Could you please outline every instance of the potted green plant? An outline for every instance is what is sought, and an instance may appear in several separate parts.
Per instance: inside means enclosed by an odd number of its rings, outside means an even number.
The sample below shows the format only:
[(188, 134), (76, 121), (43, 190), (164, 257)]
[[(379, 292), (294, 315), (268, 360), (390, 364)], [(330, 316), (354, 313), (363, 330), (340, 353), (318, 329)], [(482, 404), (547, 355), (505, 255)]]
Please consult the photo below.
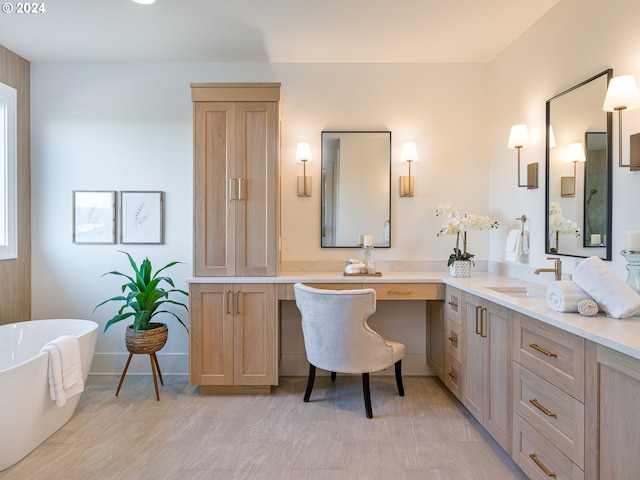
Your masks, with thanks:
[[(161, 349), (166, 342), (168, 334), (167, 324), (150, 321), (159, 314), (166, 313), (175, 317), (182, 326), (188, 331), (187, 326), (177, 314), (164, 308), (168, 303), (188, 310), (187, 304), (171, 299), (170, 294), (178, 294), (188, 296), (187, 292), (176, 288), (172, 279), (167, 276), (158, 276), (161, 272), (181, 262), (171, 262), (153, 273), (151, 262), (146, 257), (141, 263), (139, 267), (129, 253), (121, 251), (127, 256), (133, 271), (132, 276), (116, 271), (108, 272), (102, 275), (113, 275), (125, 277), (127, 281), (121, 287), (123, 295), (115, 296), (104, 301), (97, 305), (94, 310), (107, 303), (113, 301), (122, 303), (118, 313), (108, 320), (104, 328), (105, 332), (112, 325), (123, 320), (132, 318), (133, 322), (126, 328), (125, 341), (129, 353), (145, 353), (150, 354)], [(170, 289), (163, 288), (163, 284), (170, 285)]]

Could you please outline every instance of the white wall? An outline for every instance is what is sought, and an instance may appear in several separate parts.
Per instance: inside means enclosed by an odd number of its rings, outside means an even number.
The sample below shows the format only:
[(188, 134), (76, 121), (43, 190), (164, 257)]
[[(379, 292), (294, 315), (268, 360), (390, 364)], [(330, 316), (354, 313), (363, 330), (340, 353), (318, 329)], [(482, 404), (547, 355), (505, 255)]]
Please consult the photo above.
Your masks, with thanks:
[[(314, 181), (312, 198), (297, 197), (296, 180), (302, 169), (294, 160), (297, 141), (310, 141), (314, 159), (319, 160), (321, 130), (390, 130), (392, 134), (392, 249), (376, 249), (375, 260), (433, 260), (444, 267), (454, 239), (436, 237), (440, 220), (434, 217), (436, 205), (451, 200), (475, 214), (489, 213), (490, 65), (401, 65), (138, 63), (36, 63), (32, 64), (33, 318), (65, 317), (94, 319), (103, 325), (116, 309), (106, 306), (91, 314), (95, 304), (119, 293), (119, 278), (100, 276), (110, 270), (128, 270), (126, 258), (116, 250), (126, 250), (139, 260), (147, 255), (156, 267), (174, 260), (186, 262), (171, 272), (179, 287), (186, 288), (186, 278), (192, 275), (192, 116), (189, 83), (208, 81), (282, 81), (284, 96), (282, 142), (282, 261), (338, 261), (352, 256), (357, 250), (320, 248), (320, 161), (314, 161), (307, 167)], [(72, 241), (72, 190), (165, 190), (165, 245), (74, 245)], [(121, 372), (127, 355), (123, 340), (124, 321), (99, 336), (92, 372)], [(171, 319), (169, 344), (160, 352), (164, 373), (185, 373), (188, 369), (188, 335)], [(398, 175), (406, 175), (406, 164), (400, 163), (400, 150), (404, 141), (416, 141), (421, 159), (412, 169), (416, 184), (415, 198), (398, 197)], [(487, 260), (492, 231), (473, 236), (470, 247), (480, 260)], [(139, 356), (132, 365), (133, 372), (149, 373), (148, 360)]]
[[(551, 266), (544, 253), (545, 147), (545, 102), (552, 97), (608, 68), (613, 68), (613, 75), (632, 74), (640, 80), (640, 30), (637, 25), (640, 14), (640, 3), (626, 0), (563, 0), (500, 55), (491, 65), (492, 75), (491, 190), (491, 215), (508, 218), (513, 229), (518, 224), (513, 220), (524, 213), (531, 219), (532, 239), (531, 267)], [(614, 115), (613, 128), (613, 198), (612, 267), (622, 278), (626, 278), (625, 260), (619, 253), (623, 245), (623, 231), (640, 229), (639, 200), (640, 173), (618, 168), (618, 121)], [(528, 190), (516, 187), (516, 152), (505, 148), (510, 128), (515, 123), (528, 123), (534, 146), (522, 151), (522, 164), (538, 161), (540, 165), (540, 189)], [(628, 163), (629, 135), (640, 131), (640, 109), (625, 112), (623, 120), (623, 160)], [(504, 255), (502, 251), (508, 228), (500, 231), (500, 239), (491, 245), (491, 259), (498, 263)], [(562, 256), (564, 270), (570, 274), (581, 259)], [(535, 279), (530, 270), (524, 270), (517, 273), (527, 279)], [(551, 281), (550, 275), (546, 274), (544, 281)]]

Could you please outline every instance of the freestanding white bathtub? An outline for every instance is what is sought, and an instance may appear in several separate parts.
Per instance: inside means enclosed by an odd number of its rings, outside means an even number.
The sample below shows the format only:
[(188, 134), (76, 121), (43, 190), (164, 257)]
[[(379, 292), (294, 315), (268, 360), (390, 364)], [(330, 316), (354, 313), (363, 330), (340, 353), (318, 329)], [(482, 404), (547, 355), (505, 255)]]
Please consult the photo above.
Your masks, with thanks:
[(21, 460), (67, 422), (72, 417), (81, 395), (71, 396), (63, 407), (57, 407), (50, 397), (48, 379), (48, 355), (39, 351), (48, 342), (62, 335), (73, 335), (78, 337), (80, 346), (83, 378), (86, 383), (96, 344), (98, 323), (87, 320), (61, 319), (30, 321), (0, 326), (0, 471), (4, 470)]

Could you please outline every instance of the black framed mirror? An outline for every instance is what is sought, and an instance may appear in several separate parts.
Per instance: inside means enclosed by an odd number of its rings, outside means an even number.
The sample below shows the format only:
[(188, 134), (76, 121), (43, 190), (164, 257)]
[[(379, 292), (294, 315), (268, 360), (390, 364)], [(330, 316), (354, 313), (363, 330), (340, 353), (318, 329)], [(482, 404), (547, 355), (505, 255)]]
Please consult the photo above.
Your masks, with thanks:
[[(596, 256), (611, 261), (612, 204), (612, 168), (611, 135), (612, 114), (602, 109), (609, 81), (612, 77), (612, 69), (608, 69), (553, 97), (546, 102), (546, 220), (545, 224), (546, 238), (545, 253), (578, 257)], [(576, 149), (583, 153), (575, 155)]]
[(389, 248), (391, 244), (390, 232), (391, 196), (391, 131), (322, 131), (321, 136), (321, 167), (322, 171), (321, 188), (321, 248), (341, 248), (358, 246), (360, 235), (372, 235), (374, 248)]

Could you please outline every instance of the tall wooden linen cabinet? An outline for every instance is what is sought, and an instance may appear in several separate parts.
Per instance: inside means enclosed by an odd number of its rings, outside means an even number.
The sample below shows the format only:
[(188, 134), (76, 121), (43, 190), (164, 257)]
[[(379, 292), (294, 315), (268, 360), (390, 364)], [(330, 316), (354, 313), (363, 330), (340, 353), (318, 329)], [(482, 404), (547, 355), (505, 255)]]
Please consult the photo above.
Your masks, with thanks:
[(193, 83), (191, 87), (194, 115), (194, 278), (190, 285), (190, 383), (200, 385), (202, 393), (255, 391), (267, 392), (278, 382), (277, 361), (278, 332), (276, 288), (274, 283), (242, 282), (228, 277), (259, 277), (278, 275), (279, 220), (278, 216), (281, 93), (280, 83)]

